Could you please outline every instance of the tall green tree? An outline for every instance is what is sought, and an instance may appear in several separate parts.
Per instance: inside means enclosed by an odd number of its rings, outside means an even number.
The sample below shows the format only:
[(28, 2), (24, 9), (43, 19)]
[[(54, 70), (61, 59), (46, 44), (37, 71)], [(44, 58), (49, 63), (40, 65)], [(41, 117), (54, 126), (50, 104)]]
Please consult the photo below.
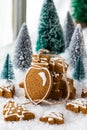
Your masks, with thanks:
[(59, 53), (64, 52), (65, 48), (64, 38), (62, 28), (60, 24), (60, 23), (57, 13), (53, 0), (44, 0), (44, 1), (40, 17), (40, 22), (38, 30), (38, 38), (36, 44), (36, 50), (38, 53), (39, 49), (46, 49), (53, 53)]
[(7, 54), (3, 68), (2, 72), (1, 73), (1, 78), (4, 79), (9, 80), (13, 80), (15, 78), (14, 74), (13, 67), (10, 57), (10, 56), (11, 55)]
[(75, 79), (80, 81), (84, 79), (85, 79), (85, 71), (84, 67), (83, 60), (82, 56), (79, 56), (76, 63), (73, 76), (74, 78)]
[(71, 8), (72, 10), (71, 11), (72, 15), (76, 22), (85, 23), (87, 23), (87, 0), (71, 0)]

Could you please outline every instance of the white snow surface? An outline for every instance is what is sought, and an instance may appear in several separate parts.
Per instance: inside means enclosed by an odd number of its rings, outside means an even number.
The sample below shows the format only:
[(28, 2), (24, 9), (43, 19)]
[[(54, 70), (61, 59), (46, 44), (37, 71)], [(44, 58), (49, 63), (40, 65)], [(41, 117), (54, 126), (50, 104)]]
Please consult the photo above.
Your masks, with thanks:
[[(5, 122), (3, 116), (2, 112), (3, 106), (9, 99), (3, 98), (0, 97), (0, 130), (25, 130), (23, 129), (28, 130), (62, 130), (87, 130), (87, 115), (81, 114), (82, 113), (76, 114), (70, 111), (66, 110), (65, 106), (66, 102), (65, 104), (53, 105), (49, 105), (43, 104), (35, 105), (31, 103), (24, 106), (25, 109), (27, 109), (32, 112), (35, 113), (35, 119), (33, 120), (27, 121), (9, 122)], [(29, 100), (24, 97), (24, 91), (23, 89), (18, 87), (18, 83), (24, 79), (25, 73), (18, 70), (14, 69), (15, 73), (15, 78), (16, 76), (15, 82), (14, 80), (15, 84), (16, 90), (14, 98), (12, 100), (16, 101), (16, 103), (20, 104), (24, 103), (28, 101)], [(64, 114), (64, 118), (65, 122), (63, 125), (50, 125), (46, 123), (43, 123), (39, 121), (39, 117), (44, 115), (46, 113), (51, 113), (49, 112), (54, 112), (58, 113), (60, 112)], [(14, 44), (12, 44), (10, 45), (0, 49), (0, 63), (1, 67), (0, 68), (0, 72), (1, 72), (5, 58), (5, 57), (8, 51), (11, 56), (11, 61), (13, 58)], [(81, 94), (82, 88), (87, 88), (87, 78), (85, 81), (81, 82), (79, 82), (75, 81), (75, 86), (77, 91), (76, 92), (76, 97), (81, 97)], [(82, 32), (84, 32), (84, 36), (86, 48), (87, 51), (87, 36), (86, 38), (87, 33), (87, 29), (86, 29)], [(67, 63), (68, 61), (68, 52), (66, 49), (66, 52), (60, 55), (66, 59)], [(69, 67), (67, 75), (70, 77), (72, 77), (72, 75), (73, 69)], [(85, 68), (87, 71), (87, 61), (85, 61)], [(2, 80), (0, 80), (0, 85), (2, 82)]]

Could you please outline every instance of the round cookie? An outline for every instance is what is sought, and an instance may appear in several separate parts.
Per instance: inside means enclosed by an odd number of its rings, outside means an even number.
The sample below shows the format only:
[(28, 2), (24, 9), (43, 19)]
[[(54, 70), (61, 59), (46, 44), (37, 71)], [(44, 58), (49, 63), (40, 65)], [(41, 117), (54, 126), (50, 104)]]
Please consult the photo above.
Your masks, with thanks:
[(28, 71), (27, 72), (26, 76), (25, 77), (24, 85), (25, 91), (28, 97), (31, 101), (35, 103), (35, 102), (39, 103), (43, 101), (41, 100), (47, 99), (52, 89), (52, 84), (53, 80), (51, 74), (47, 68), (41, 67), (30, 67)]

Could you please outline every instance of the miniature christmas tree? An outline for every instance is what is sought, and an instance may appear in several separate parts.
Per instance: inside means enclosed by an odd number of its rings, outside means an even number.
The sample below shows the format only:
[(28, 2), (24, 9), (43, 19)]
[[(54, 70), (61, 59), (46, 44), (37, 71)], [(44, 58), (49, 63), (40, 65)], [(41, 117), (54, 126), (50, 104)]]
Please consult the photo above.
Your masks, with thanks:
[(36, 45), (36, 50), (38, 53), (39, 49), (46, 49), (50, 51), (52, 53), (60, 53), (64, 51), (65, 50), (65, 46), (63, 33), (62, 28), (60, 24), (59, 20), (55, 6), (53, 2), (53, 0), (44, 0), (44, 2), (41, 13), (40, 18), (40, 22), (38, 32), (38, 37)]
[(18, 36), (16, 41), (16, 45), (14, 55), (14, 64), (16, 68), (21, 70), (24, 71), (30, 67), (31, 66), (32, 56), (32, 49), (31, 42), (28, 31), (27, 27), (28, 26), (24, 23), (21, 28)]
[(85, 55), (84, 43), (82, 29), (80, 24), (78, 24), (75, 29), (75, 30), (71, 39), (70, 46), (68, 50), (69, 50), (69, 58), (71, 67), (75, 67), (76, 62), (78, 57), (81, 55), (85, 56), (83, 55)]
[(4, 79), (9, 80), (13, 80), (15, 78), (13, 70), (12, 62), (11, 62), (9, 54), (7, 54), (3, 68), (1, 75), (1, 78)]
[(81, 81), (82, 80), (85, 78), (85, 71), (83, 61), (82, 56), (79, 56), (77, 60), (76, 65), (74, 70), (74, 74), (73, 75), (74, 79)]
[(71, 5), (71, 9), (72, 15), (76, 22), (79, 23), (83, 24), (87, 26), (87, 0), (79, 0), (81, 1), (77, 0), (72, 0)]
[(65, 44), (65, 48), (68, 48), (70, 44), (71, 38), (74, 31), (74, 25), (73, 21), (69, 12), (68, 11), (64, 24), (64, 32)]

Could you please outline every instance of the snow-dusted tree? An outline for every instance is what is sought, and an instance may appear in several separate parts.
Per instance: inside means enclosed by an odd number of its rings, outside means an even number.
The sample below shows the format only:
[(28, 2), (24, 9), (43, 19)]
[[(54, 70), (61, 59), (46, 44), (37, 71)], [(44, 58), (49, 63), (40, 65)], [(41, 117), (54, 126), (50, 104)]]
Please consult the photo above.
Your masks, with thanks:
[(69, 12), (67, 12), (67, 14), (64, 24), (64, 34), (65, 44), (65, 48), (68, 48), (70, 44), (71, 38), (74, 31), (74, 27), (75, 29), (74, 24), (72, 18)]
[(64, 51), (65, 50), (65, 46), (63, 33), (62, 28), (60, 24), (56, 9), (54, 4), (53, 0), (44, 0), (44, 2), (41, 13), (40, 18), (40, 22), (38, 30), (38, 37), (36, 45), (36, 50), (38, 53), (39, 49), (46, 49), (50, 51), (52, 53), (60, 53)]
[(16, 41), (16, 45), (14, 53), (14, 58), (13, 62), (14, 60), (14, 64), (16, 68), (21, 70), (24, 71), (30, 67), (31, 66), (32, 56), (32, 47), (30, 37), (28, 31), (27, 25), (24, 23), (21, 28), (18, 36)]
[(3, 68), (2, 72), (1, 73), (1, 78), (4, 79), (9, 80), (13, 80), (15, 78), (12, 64), (9, 54), (7, 54)]
[(84, 79), (85, 79), (85, 70), (83, 62), (83, 60), (82, 56), (79, 56), (76, 62), (76, 63), (73, 76), (74, 78), (75, 79), (80, 81)]
[(70, 45), (68, 51), (69, 49), (69, 56), (70, 64), (72, 67), (76, 67), (75, 66), (77, 59), (80, 55), (84, 56), (85, 54), (84, 43), (82, 29), (80, 24), (78, 24), (75, 29), (75, 30), (71, 39)]

